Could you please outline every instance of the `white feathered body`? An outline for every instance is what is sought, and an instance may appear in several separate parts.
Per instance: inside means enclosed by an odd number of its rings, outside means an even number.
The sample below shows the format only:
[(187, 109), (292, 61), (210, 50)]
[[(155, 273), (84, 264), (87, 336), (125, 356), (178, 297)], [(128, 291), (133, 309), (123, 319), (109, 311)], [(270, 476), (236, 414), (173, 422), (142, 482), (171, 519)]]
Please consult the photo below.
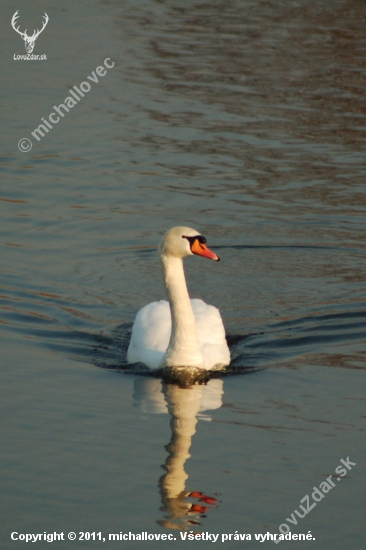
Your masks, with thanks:
[[(151, 303), (143, 307), (137, 314), (133, 327), (131, 340), (128, 351), (127, 357), (128, 363), (142, 362), (152, 369), (158, 369), (161, 365), (170, 340), (172, 323), (169, 303), (163, 300)], [(195, 320), (198, 340), (203, 359), (202, 368), (208, 370), (217, 367), (230, 364), (230, 353), (227, 345), (223, 323), (218, 309), (212, 305), (208, 305), (200, 299), (191, 299), (191, 303)]]

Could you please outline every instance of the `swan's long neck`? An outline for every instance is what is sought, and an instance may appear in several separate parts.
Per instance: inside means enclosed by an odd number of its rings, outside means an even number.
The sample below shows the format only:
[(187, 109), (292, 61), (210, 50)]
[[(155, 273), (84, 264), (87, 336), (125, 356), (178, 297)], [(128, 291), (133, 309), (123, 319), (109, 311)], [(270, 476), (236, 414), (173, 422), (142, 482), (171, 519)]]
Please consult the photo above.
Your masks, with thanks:
[(166, 256), (161, 256), (164, 281), (167, 293), (171, 311), (172, 323), (172, 330), (169, 345), (163, 360), (162, 366), (202, 366), (203, 359), (198, 342), (196, 324), (186, 284), (182, 259), (178, 257)]

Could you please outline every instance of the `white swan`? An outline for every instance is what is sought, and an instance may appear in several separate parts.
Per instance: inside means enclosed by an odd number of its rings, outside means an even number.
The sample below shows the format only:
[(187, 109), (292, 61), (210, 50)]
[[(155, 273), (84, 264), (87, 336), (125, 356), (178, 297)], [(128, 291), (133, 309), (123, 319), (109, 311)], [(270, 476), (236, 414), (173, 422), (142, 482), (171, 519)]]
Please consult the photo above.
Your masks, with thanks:
[(195, 230), (187, 227), (174, 227), (165, 234), (159, 245), (159, 256), (162, 264), (163, 276), (169, 302), (163, 301), (150, 303), (138, 312), (133, 326), (131, 339), (127, 354), (128, 363), (142, 362), (152, 369), (168, 367), (196, 367), (209, 370), (215, 367), (222, 367), (230, 364), (230, 353), (227, 345), (223, 323), (218, 309), (198, 299), (190, 300), (186, 284), (183, 267), (183, 257), (191, 255), (198, 255), (218, 261), (219, 257), (206, 247), (206, 239)]

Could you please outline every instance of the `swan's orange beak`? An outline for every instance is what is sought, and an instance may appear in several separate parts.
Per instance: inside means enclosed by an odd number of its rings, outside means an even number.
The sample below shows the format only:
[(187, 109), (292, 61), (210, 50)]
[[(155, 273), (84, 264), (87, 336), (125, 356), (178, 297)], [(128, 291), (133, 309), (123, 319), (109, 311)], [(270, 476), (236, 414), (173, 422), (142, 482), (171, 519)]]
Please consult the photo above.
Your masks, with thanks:
[(203, 243), (198, 240), (200, 239), (195, 239), (191, 245), (191, 251), (195, 254), (211, 259), (216, 261), (220, 261), (220, 259), (218, 255), (213, 252)]

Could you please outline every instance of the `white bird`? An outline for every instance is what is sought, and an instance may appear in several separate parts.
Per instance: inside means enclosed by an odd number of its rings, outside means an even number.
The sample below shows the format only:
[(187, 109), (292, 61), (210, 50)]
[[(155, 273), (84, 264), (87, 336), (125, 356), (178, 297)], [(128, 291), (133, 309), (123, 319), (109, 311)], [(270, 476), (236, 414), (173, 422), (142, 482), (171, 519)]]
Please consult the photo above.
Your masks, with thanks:
[(199, 299), (190, 300), (186, 284), (183, 266), (184, 256), (199, 255), (219, 262), (219, 257), (206, 246), (206, 239), (195, 230), (187, 227), (174, 227), (165, 234), (159, 245), (159, 256), (169, 303), (165, 301), (153, 302), (144, 307), (138, 312), (133, 326), (131, 339), (127, 354), (128, 363), (142, 362), (152, 369), (168, 367), (194, 367), (208, 370), (225, 366), (230, 363), (230, 353), (227, 345), (223, 323), (218, 309), (205, 303)]

